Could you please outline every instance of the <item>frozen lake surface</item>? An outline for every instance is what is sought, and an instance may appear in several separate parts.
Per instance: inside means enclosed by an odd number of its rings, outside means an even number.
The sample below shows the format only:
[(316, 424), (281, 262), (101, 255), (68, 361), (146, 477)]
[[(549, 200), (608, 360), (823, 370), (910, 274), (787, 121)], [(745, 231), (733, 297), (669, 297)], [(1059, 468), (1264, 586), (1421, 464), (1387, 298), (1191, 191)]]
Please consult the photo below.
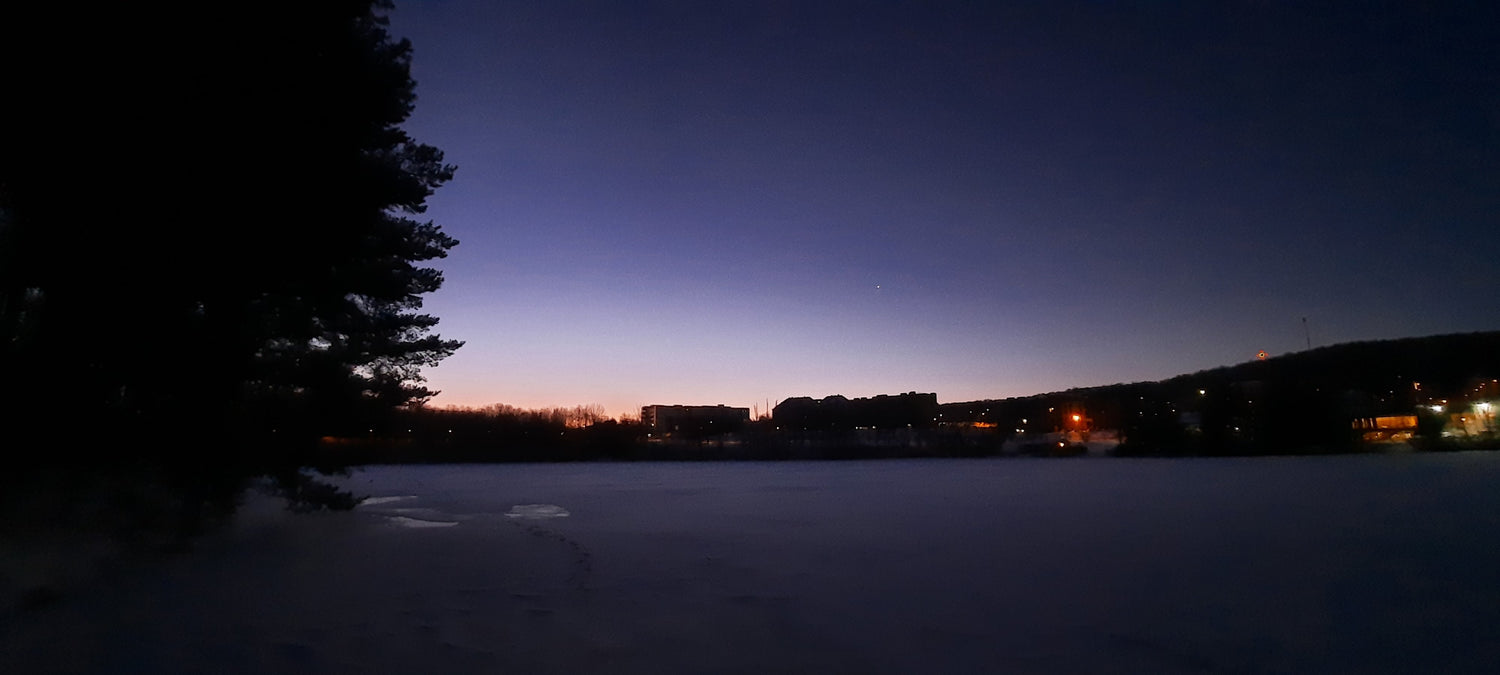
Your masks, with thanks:
[(1153, 460), (950, 460), (754, 463), (677, 463), (375, 467), (343, 480), (367, 501), (352, 513), (291, 516), (266, 499), (252, 500), (232, 530), (205, 540), (189, 555), (101, 582), (79, 597), (19, 617), (0, 631), (6, 672), (432, 673), (767, 673), (1070, 673), (1491, 672), (1500, 659), (1500, 453), (1302, 458)]

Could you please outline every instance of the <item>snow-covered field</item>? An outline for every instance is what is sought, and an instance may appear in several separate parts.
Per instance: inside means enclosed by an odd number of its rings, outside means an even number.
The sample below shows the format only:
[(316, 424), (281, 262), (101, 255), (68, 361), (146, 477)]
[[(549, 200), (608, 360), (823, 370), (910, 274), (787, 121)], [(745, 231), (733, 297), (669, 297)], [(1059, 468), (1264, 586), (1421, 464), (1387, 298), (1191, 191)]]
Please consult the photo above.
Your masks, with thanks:
[(517, 465), (371, 468), (344, 481), (369, 500), (352, 513), (291, 516), (266, 499), (251, 500), (232, 531), (206, 539), (189, 555), (111, 578), (54, 605), (17, 616), (0, 630), (3, 672), (406, 673), (980, 673), (1490, 672), (1500, 661), (1500, 453), (1210, 460), (941, 460), (842, 462)]

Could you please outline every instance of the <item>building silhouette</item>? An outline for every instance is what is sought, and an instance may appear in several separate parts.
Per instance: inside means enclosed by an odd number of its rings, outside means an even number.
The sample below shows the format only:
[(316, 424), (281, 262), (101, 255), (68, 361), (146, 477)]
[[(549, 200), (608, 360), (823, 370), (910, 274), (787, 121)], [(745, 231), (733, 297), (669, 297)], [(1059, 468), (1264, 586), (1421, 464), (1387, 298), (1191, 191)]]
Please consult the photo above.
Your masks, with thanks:
[(724, 406), (649, 405), (641, 407), (641, 421), (651, 435), (705, 436), (736, 432), (744, 429), (750, 418), (750, 408)]
[(840, 431), (862, 429), (927, 428), (936, 426), (939, 408), (936, 393), (909, 393), (850, 399), (840, 395), (816, 399), (800, 397), (786, 399), (773, 408), (773, 418), (778, 428), (790, 430), (821, 431)]

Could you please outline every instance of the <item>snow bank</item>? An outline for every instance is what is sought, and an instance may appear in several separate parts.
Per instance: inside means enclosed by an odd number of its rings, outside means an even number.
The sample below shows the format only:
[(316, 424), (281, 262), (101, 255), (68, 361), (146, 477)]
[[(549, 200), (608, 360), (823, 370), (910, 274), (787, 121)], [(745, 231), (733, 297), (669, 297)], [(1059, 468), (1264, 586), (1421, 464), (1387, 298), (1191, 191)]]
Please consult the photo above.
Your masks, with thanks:
[(534, 520), (568, 517), (570, 513), (562, 507), (549, 504), (514, 505), (505, 515), (510, 518), (514, 518)]

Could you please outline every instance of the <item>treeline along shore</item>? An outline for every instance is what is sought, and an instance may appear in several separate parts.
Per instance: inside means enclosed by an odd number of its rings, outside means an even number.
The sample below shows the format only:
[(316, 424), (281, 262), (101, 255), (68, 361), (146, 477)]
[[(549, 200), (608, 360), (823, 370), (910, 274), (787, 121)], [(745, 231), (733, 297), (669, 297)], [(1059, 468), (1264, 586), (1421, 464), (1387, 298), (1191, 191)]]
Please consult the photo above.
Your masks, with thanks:
[(769, 417), (732, 424), (661, 430), (635, 419), (608, 419), (596, 408), (525, 410), (504, 406), (463, 409), (412, 406), (359, 431), (322, 437), (318, 450), (325, 460), (335, 464), (462, 462), (628, 460), (841, 459), (903, 457), (966, 457), (1008, 455), (1237, 456), (1498, 448), (1494, 411), (1500, 400), (1500, 331), (1337, 345), (1154, 381), (1086, 388), (1014, 398), (938, 404), (934, 395), (913, 393), (854, 400), (839, 396), (787, 399)]

